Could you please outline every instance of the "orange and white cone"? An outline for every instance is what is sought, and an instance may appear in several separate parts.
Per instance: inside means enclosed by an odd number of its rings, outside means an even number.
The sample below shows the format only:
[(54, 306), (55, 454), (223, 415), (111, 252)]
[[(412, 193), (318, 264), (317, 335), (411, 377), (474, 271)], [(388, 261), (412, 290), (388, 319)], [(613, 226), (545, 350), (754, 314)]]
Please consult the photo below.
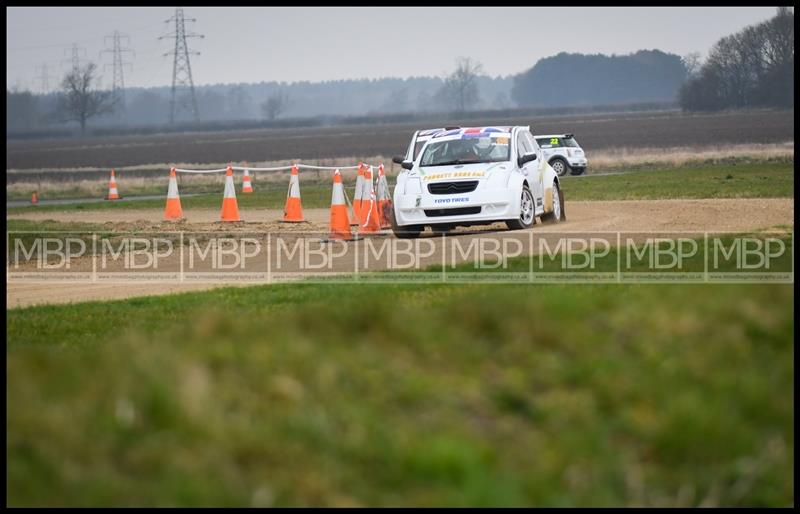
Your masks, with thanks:
[(115, 175), (115, 170), (112, 168), (111, 172), (109, 184), (109, 189), (108, 196), (105, 198), (108, 200), (116, 200), (121, 198), (118, 192), (117, 187)]
[(292, 167), (288, 192), (284, 210), (283, 222), (290, 222), (295, 223), (304, 222), (299, 185), (299, 171), (296, 165)]
[(348, 241), (353, 239), (348, 216), (347, 206), (345, 200), (344, 187), (342, 181), (342, 176), (337, 168), (333, 175), (333, 184), (331, 205), (330, 218), (330, 229), (328, 238), (331, 240), (344, 240)]
[(360, 161), (358, 164), (358, 170), (352, 208), (353, 208), (353, 215), (351, 219), (351, 225), (361, 225), (361, 207), (362, 203), (364, 176), (363, 178), (364, 170), (364, 165)]
[(362, 233), (370, 233), (380, 231), (380, 225), (375, 192), (373, 185), (372, 174), (372, 166), (369, 166), (364, 173), (364, 181), (362, 185), (362, 189), (364, 193), (362, 197), (362, 209), (360, 231)]
[(251, 181), (251, 177), (249, 173), (249, 169), (245, 168), (243, 176), (243, 182), (242, 193), (253, 193), (252, 183)]
[(182, 208), (179, 196), (178, 187), (175, 168), (171, 168), (168, 189), (166, 204), (164, 214), (164, 219), (169, 221), (180, 220), (183, 218)]
[(30, 203), (32, 204), (36, 204), (38, 203), (38, 199), (37, 192), (33, 192), (31, 198)]
[(239, 214), (238, 205), (235, 193), (235, 188), (233, 178), (233, 169), (228, 165), (226, 172), (224, 195), (221, 212), (221, 221), (226, 222), (234, 222), (241, 221)]
[(391, 209), (393, 208), (387, 178), (386, 178), (384, 165), (380, 163), (377, 187), (377, 198), (380, 229), (386, 229), (391, 227), (390, 222)]

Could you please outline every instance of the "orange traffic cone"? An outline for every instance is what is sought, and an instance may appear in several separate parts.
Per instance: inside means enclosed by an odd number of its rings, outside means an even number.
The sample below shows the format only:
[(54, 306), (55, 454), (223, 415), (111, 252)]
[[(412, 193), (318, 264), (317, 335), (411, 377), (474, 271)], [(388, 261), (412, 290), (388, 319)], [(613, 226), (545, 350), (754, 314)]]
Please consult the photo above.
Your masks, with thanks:
[(250, 174), (249, 173), (249, 169), (245, 168), (244, 170), (243, 181), (242, 193), (253, 193), (253, 191)]
[(372, 179), (372, 166), (369, 166), (364, 173), (364, 181), (362, 185), (363, 194), (362, 199), (362, 209), (360, 231), (362, 233), (370, 233), (380, 231), (380, 225), (375, 192)]
[(236, 200), (232, 168), (228, 165), (226, 172), (224, 195), (221, 212), (221, 221), (226, 222), (234, 222), (241, 221), (239, 214), (237, 199)]
[(299, 171), (296, 165), (292, 167), (288, 192), (284, 210), (283, 222), (292, 222), (296, 223), (305, 221), (303, 216), (300, 193), (299, 182)]
[(121, 198), (118, 193), (115, 175), (115, 171), (113, 168), (111, 171), (108, 196), (105, 198), (108, 200), (116, 200)]
[(30, 203), (32, 204), (36, 204), (38, 203), (38, 199), (37, 192), (33, 192), (31, 198)]
[(330, 230), (328, 238), (331, 240), (344, 240), (348, 241), (353, 239), (348, 218), (347, 207), (345, 201), (344, 188), (342, 182), (342, 176), (337, 168), (333, 175), (333, 185), (330, 218)]
[(352, 207), (353, 209), (353, 215), (350, 220), (351, 225), (360, 225), (361, 208), (363, 192), (362, 191), (364, 179), (363, 180), (364, 166), (360, 161), (358, 164), (358, 171)]
[(380, 163), (379, 170), (379, 174), (377, 188), (377, 195), (378, 211), (380, 228), (385, 229), (390, 228), (390, 220), (392, 205), (388, 182), (386, 178), (384, 165)]
[(181, 220), (183, 217), (181, 204), (179, 196), (175, 168), (171, 168), (168, 188), (168, 192), (164, 214), (164, 220)]

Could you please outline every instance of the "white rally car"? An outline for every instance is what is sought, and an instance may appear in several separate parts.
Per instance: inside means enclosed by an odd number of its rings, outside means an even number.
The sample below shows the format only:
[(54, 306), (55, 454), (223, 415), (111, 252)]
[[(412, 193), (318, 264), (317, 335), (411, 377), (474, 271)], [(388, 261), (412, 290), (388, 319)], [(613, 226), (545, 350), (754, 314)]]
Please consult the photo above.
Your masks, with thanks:
[(427, 225), (435, 231), (445, 232), (457, 226), (468, 226), (504, 221), (510, 229), (525, 229), (534, 225), (536, 216), (557, 222), (565, 219), (564, 208), (564, 196), (555, 172), (542, 157), (542, 152), (527, 126), (507, 126), (440, 129), (429, 137), (413, 160), (402, 160), (403, 171), (398, 175), (393, 197), (393, 214), (392, 227), (396, 236), (405, 238), (417, 237)]
[(585, 153), (576, 140), (573, 134), (558, 134), (554, 135), (534, 135), (534, 138), (542, 150), (543, 157), (551, 166), (556, 172), (558, 176), (565, 176), (569, 171), (573, 175), (581, 175), (586, 169), (588, 165), (587, 159)]

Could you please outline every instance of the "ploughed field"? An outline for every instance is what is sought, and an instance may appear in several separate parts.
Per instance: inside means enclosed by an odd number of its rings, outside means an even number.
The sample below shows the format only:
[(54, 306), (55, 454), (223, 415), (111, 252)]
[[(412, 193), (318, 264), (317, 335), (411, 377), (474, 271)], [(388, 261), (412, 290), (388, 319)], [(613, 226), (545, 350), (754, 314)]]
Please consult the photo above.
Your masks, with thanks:
[[(263, 129), (238, 131), (96, 137), (73, 139), (7, 140), (7, 169), (27, 169), (40, 171), (80, 167), (101, 168), (188, 163), (256, 162), (295, 159), (315, 160), (319, 159), (400, 154), (404, 151), (414, 130), (421, 128), (419, 122), (409, 123), (360, 125), (283, 129)], [(451, 120), (446, 123), (469, 126), (492, 125), (530, 125), (534, 133), (574, 133), (586, 152), (619, 147), (640, 148), (719, 145), (749, 143), (772, 143), (794, 140), (793, 111), (757, 111), (693, 115), (663, 111), (658, 112), (457, 120)]]

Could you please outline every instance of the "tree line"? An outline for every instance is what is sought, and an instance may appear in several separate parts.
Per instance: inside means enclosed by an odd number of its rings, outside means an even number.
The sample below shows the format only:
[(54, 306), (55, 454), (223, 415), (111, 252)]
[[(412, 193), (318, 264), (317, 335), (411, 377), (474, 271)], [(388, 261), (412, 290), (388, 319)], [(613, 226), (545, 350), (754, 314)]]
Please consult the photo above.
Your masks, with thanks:
[(531, 68), (515, 77), (511, 97), (519, 106), (590, 105), (621, 103), (674, 101), (679, 88), (687, 76), (687, 68), (680, 56), (656, 50), (642, 50), (626, 55), (579, 54), (563, 52), (551, 57), (541, 59)]
[[(294, 83), (266, 82), (246, 84), (214, 84), (194, 87), (200, 120), (192, 120), (184, 113), (175, 120), (179, 123), (221, 121), (249, 121), (326, 116), (352, 116), (504, 109), (512, 106), (508, 96), (511, 77), (490, 77), (482, 74), (480, 65), (469, 59), (459, 59), (454, 74), (458, 80), (447, 77), (421, 77), (343, 80), (316, 82), (303, 81)], [(87, 107), (99, 99), (104, 108), (114, 99), (99, 88), (97, 68), (87, 65), (66, 74), (58, 92), (42, 95), (16, 89), (7, 90), (7, 130), (24, 132), (59, 127), (70, 109), (58, 101), (61, 97), (80, 98), (91, 101), (84, 103)], [(126, 88), (124, 97), (114, 102), (112, 111), (105, 109), (88, 117), (95, 126), (105, 127), (117, 125), (140, 126), (165, 124), (169, 118), (171, 90), (169, 86), (147, 88)], [(76, 91), (75, 84), (87, 81), (93, 86)], [(74, 120), (77, 126), (82, 115), (79, 108)], [(83, 104), (79, 102), (72, 105), (77, 108)]]
[(685, 111), (714, 111), (732, 108), (766, 107), (783, 108), (793, 107), (794, 93), (793, 75), (794, 71), (794, 14), (788, 7), (780, 7), (773, 18), (747, 27), (736, 33), (722, 38), (714, 44), (706, 60), (679, 89), (679, 103)]

